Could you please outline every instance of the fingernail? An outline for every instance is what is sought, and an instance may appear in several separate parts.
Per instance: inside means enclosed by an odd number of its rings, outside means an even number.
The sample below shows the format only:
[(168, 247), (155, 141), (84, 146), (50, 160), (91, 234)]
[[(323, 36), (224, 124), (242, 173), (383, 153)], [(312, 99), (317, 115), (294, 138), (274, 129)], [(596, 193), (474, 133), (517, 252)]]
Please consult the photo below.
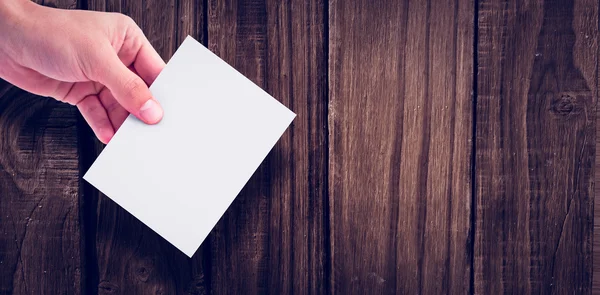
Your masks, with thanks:
[(159, 122), (162, 119), (163, 115), (163, 111), (159, 104), (154, 100), (150, 99), (141, 107), (140, 111), (140, 115), (142, 119), (146, 122), (150, 124), (154, 124)]

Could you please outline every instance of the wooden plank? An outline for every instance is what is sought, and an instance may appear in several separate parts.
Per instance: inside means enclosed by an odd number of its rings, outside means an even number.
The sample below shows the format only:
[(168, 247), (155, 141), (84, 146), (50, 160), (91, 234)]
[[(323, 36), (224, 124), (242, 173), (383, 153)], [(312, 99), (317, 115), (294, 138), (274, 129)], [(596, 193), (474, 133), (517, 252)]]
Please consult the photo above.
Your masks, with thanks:
[(0, 88), (0, 294), (42, 294), (50, 291), (65, 294), (80, 293), (81, 266), (79, 212), (79, 169), (77, 145), (76, 109), (49, 99), (33, 96), (2, 81)]
[[(593, 21), (596, 16), (600, 18), (600, 12), (593, 16), (595, 6), (591, 10), (587, 11), (588, 19), (580, 18), (574, 23), (577, 29), (583, 29), (587, 36), (593, 36), (591, 41), (595, 42), (597, 52), (595, 60), (596, 64), (596, 88), (592, 90), (596, 99), (595, 152), (594, 202), (594, 222), (592, 247), (592, 271), (592, 294), (600, 294), (600, 135), (600, 125), (598, 119), (600, 116), (600, 108), (598, 105), (598, 99), (600, 95), (599, 89), (600, 85), (600, 75), (597, 74), (600, 67), (600, 59), (597, 58), (600, 54), (600, 44), (598, 32), (594, 30), (594, 26), (589, 21)], [(575, 8), (578, 10), (586, 10), (588, 9), (579, 5)], [(575, 14), (579, 15), (581, 12), (577, 11)]]
[[(592, 267), (593, 272), (592, 275), (592, 287), (591, 294), (600, 294), (600, 148), (600, 136), (596, 136), (595, 162), (594, 195), (594, 214), (593, 241), (592, 258), (593, 256)], [(596, 135), (600, 134), (600, 124), (596, 124), (596, 130), (595, 128)], [(600, 114), (600, 108), (597, 107), (596, 112), (596, 123)], [(600, 79), (597, 84), (600, 85)]]
[(215, 228), (210, 237), (212, 244), (212, 270), (210, 279), (213, 292), (237, 294), (290, 293), (297, 290), (306, 293), (325, 293), (327, 289), (327, 255), (325, 227), (327, 153), (326, 120), (327, 105), (325, 19), (326, 4), (321, 0), (302, 1), (298, 0), (285, 1), (255, 0), (221, 1), (210, 0), (208, 10), (208, 44), (210, 49), (298, 114), (295, 120)]
[(469, 239), (471, 203), (471, 154), (472, 120), (473, 34), (474, 6), (471, 1), (459, 0), (440, 5), (432, 1), (352, 1), (330, 0), (330, 51), (329, 60), (330, 90), (329, 123), (330, 158), (329, 181), (333, 294), (425, 293), (465, 293), (469, 291), (470, 267)]
[(178, 0), (177, 5), (177, 15), (175, 31), (176, 31), (176, 43), (177, 45), (181, 44), (188, 35), (189, 35), (200, 42), (206, 44), (206, 34), (204, 26), (206, 8), (203, 0)]
[[(596, 108), (596, 126), (595, 133), (596, 131), (595, 146), (595, 162), (594, 169), (595, 167), (594, 190), (594, 211), (593, 215), (594, 217), (593, 240), (592, 245), (593, 243), (592, 256), (593, 256), (592, 267), (593, 271), (592, 276), (592, 294), (600, 294), (600, 135), (600, 124), (598, 124), (598, 118), (600, 118), (600, 108), (597, 103)], [(595, 75), (598, 80), (596, 85), (600, 85), (600, 75)], [(596, 89), (596, 99), (600, 94)], [(600, 43), (598, 49), (598, 53), (600, 56)], [(595, 62), (600, 63), (598, 59)], [(599, 63), (596, 67), (600, 67)]]
[[(0, 294), (42, 294), (46, 293), (67, 294), (81, 294), (84, 273), (81, 252), (82, 245), (79, 206), (79, 165), (77, 115), (76, 109), (48, 98), (43, 98), (29, 94), (5, 82), (0, 79)], [(48, 6), (67, 8), (74, 8), (78, 3), (74, 0), (45, 1)]]
[[(90, 254), (96, 265), (90, 265), (96, 269), (96, 278), (90, 278), (91, 292), (102, 294), (124, 293), (122, 294), (208, 294), (207, 284), (204, 272), (209, 260), (202, 257), (209, 247), (204, 245), (191, 260), (123, 209), (109, 199), (88, 186), (88, 197), (93, 203), (86, 207), (87, 214), (98, 217), (88, 221), (90, 227), (96, 229), (92, 235), (94, 242), (93, 249)], [(121, 12), (132, 17), (143, 30), (150, 41), (163, 58), (167, 61), (188, 34), (202, 41), (203, 37), (203, 2), (199, 0), (154, 0), (150, 1), (132, 0), (90, 0), (87, 7), (92, 10)], [(95, 151), (86, 162), (88, 167), (103, 147), (93, 140), (86, 143)]]
[(589, 293), (591, 289), (592, 261), (593, 175), (595, 144), (595, 116), (598, 91), (598, 2), (585, 0), (571, 1), (553, 0), (509, 3), (497, 0), (483, 0), (479, 5), (478, 75), (476, 121), (476, 219), (474, 274), (475, 292), (483, 294), (515, 293), (520, 294), (539, 293), (544, 294)]

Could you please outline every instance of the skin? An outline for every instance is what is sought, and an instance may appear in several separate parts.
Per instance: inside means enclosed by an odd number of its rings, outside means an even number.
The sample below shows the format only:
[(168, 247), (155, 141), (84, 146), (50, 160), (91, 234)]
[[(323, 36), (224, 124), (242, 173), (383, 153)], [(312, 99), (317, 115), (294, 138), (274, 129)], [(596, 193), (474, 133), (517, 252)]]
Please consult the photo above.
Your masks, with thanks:
[(159, 104), (152, 96), (148, 88), (165, 66), (164, 62), (132, 19), (121, 14), (73, 10), (63, 10), (41, 6), (27, 0), (0, 0), (0, 74), (1, 78), (18, 87), (35, 94), (49, 97), (76, 106), (101, 142), (107, 144), (130, 113), (148, 124), (156, 124), (162, 119), (163, 111)]

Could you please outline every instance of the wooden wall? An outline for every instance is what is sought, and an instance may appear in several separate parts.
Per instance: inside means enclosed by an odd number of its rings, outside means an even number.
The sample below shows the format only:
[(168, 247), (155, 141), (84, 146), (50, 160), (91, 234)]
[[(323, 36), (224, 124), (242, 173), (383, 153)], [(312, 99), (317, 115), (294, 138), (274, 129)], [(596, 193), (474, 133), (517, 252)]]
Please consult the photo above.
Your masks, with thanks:
[(125, 13), (134, 19), (166, 62), (187, 35), (191, 35), (299, 115), (289, 128), (193, 258), (189, 258), (80, 178), (102, 149), (74, 108), (26, 93), (4, 82), (0, 83), (0, 294), (330, 294), (406, 294), (587, 293), (600, 292), (600, 275), (592, 276), (600, 262), (598, 219), (594, 220), (597, 173), (597, 136), (599, 3), (591, 0), (549, 0), (509, 2), (497, 0), (403, 1), (284, 0), (45, 0), (43, 5)]

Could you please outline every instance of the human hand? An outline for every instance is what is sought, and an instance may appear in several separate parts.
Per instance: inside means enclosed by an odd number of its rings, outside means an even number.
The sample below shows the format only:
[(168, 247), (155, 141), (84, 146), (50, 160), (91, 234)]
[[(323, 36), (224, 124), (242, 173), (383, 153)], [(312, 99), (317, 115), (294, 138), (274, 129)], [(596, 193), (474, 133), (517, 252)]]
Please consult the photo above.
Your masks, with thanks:
[(163, 111), (159, 104), (152, 96), (148, 88), (164, 67), (165, 63), (153, 48), (139, 27), (128, 17), (120, 14), (73, 10), (63, 10), (40, 6), (27, 0), (9, 0), (0, 2), (0, 73), (0, 77), (20, 88), (38, 95), (51, 97), (76, 106), (101, 142), (107, 143), (130, 113), (149, 124), (159, 123), (163, 115)]

